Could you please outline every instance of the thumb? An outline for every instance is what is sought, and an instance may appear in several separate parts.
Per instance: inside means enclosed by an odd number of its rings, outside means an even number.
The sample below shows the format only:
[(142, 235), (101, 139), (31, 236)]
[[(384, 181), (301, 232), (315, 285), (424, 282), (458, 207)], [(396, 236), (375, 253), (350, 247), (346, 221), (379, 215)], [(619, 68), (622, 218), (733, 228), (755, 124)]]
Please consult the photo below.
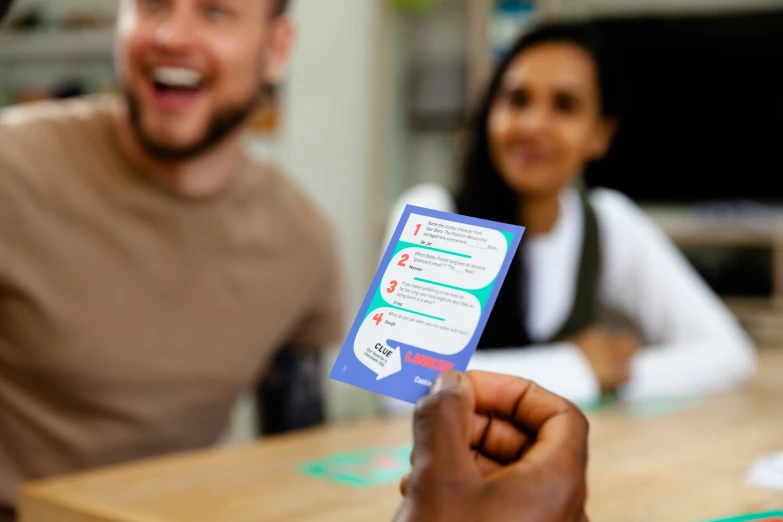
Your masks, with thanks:
[(471, 380), (457, 372), (446, 372), (439, 377), (433, 385), (429, 395), (419, 402), (414, 413), (414, 471), (435, 467), (439, 473), (464, 472), (475, 469), (471, 448), (471, 433), (476, 398)]

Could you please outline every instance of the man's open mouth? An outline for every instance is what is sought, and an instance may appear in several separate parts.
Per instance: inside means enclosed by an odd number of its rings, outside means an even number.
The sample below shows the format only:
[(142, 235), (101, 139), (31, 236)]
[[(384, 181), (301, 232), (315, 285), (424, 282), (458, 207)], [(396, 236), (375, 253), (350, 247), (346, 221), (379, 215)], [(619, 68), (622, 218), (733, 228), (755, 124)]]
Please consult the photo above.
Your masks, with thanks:
[(186, 94), (198, 92), (202, 88), (203, 80), (201, 73), (192, 69), (177, 67), (156, 67), (153, 71), (153, 80), (155, 91), (161, 94), (168, 93), (179, 93)]

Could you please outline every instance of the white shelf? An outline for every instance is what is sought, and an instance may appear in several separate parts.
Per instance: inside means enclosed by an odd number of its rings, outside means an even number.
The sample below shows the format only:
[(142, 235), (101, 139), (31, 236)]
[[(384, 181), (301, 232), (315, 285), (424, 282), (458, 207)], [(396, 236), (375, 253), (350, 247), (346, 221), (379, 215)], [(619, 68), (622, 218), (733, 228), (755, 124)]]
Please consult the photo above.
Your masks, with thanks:
[(0, 64), (4, 62), (69, 60), (78, 59), (111, 59), (114, 34), (113, 27), (103, 30), (15, 33), (0, 34)]

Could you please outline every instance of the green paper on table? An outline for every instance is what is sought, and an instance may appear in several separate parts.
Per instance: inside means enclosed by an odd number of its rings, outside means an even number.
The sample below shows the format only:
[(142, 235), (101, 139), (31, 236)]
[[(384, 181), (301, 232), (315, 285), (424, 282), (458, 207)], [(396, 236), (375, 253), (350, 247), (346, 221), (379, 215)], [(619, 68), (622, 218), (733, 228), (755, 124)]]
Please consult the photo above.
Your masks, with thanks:
[(696, 409), (703, 404), (703, 400), (698, 397), (652, 400), (630, 403), (625, 403), (619, 400), (614, 395), (606, 394), (596, 401), (589, 403), (583, 403), (579, 405), (583, 412), (587, 414), (616, 409), (620, 409), (635, 419), (645, 419), (652, 418), (684, 410)]
[(578, 404), (579, 408), (585, 413), (593, 413), (601, 411), (613, 409), (620, 404), (614, 395), (608, 394), (601, 396), (598, 400), (590, 402), (586, 402)]
[(664, 399), (637, 403), (629, 406), (629, 413), (633, 418), (638, 419), (650, 418), (668, 414), (684, 410), (696, 409), (703, 404), (703, 400), (699, 398), (685, 398), (681, 399)]
[(703, 522), (783, 522), (783, 511), (770, 511), (766, 512), (763, 512), (732, 517), (731, 518), (714, 520)]
[(303, 463), (299, 468), (300, 473), (320, 480), (350, 487), (361, 488), (377, 486), (398, 482), (402, 477), (410, 471), (409, 457), (412, 447), (409, 443), (403, 446), (388, 448), (371, 448), (335, 454), (320, 460)]

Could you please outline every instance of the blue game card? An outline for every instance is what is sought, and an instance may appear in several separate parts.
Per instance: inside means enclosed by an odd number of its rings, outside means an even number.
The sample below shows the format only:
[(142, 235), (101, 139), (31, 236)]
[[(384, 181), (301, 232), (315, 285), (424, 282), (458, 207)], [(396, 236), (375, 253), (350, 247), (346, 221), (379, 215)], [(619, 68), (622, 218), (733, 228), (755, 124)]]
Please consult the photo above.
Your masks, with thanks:
[(331, 371), (330, 378), (388, 396), (414, 403), (427, 394), (438, 374), (451, 369), (465, 371), (473, 354), (524, 231), (523, 227), (472, 218), (408, 205), (405, 209), (357, 316)]

